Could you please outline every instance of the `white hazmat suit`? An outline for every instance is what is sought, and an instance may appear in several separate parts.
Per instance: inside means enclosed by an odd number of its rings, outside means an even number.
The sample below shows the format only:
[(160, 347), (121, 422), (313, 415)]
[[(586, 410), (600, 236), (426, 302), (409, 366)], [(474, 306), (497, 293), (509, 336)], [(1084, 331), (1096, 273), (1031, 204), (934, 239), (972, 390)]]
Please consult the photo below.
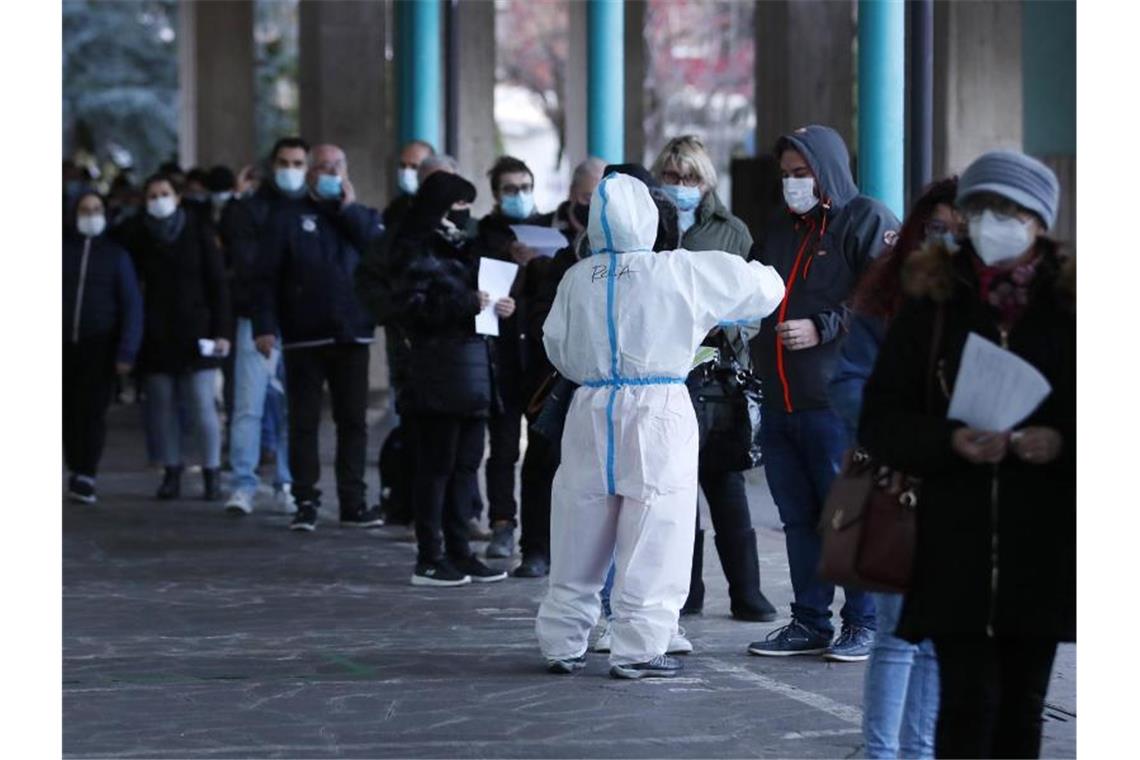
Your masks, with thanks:
[(600, 612), (600, 593), (611, 558), (616, 559), (610, 664), (642, 663), (664, 653), (688, 592), (698, 483), (698, 428), (691, 400), (684, 382), (702, 339), (720, 323), (757, 323), (774, 311), (785, 294), (783, 281), (773, 268), (723, 252), (653, 251), (659, 214), (645, 184), (632, 177), (614, 173), (600, 182), (591, 199), (588, 234), (593, 253), (566, 272), (544, 326), (544, 344), (553, 365), (565, 377), (581, 385), (572, 398), (561, 446), (562, 460), (553, 483), (549, 590), (539, 610), (535, 629), (547, 660), (573, 659), (586, 653), (588, 635)]

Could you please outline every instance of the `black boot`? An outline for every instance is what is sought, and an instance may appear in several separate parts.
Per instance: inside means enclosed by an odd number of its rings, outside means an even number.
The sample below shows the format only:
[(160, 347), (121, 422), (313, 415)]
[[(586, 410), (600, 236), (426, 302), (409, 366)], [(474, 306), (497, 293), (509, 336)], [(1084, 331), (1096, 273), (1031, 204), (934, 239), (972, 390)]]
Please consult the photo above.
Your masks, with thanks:
[(698, 528), (695, 532), (689, 595), (679, 613), (683, 616), (701, 614), (704, 600), (703, 563), (704, 530)]
[(752, 622), (769, 622), (776, 619), (777, 611), (760, 590), (760, 581), (755, 530), (750, 529), (746, 532), (728, 535), (716, 534), (714, 538), (728, 585), (732, 616), (737, 619)]
[(173, 500), (180, 498), (181, 488), (181, 477), (183, 469), (181, 466), (171, 467), (169, 466), (164, 469), (164, 477), (156, 495), (159, 500)]
[(203, 468), (204, 493), (203, 498), (207, 501), (217, 501), (221, 496), (221, 481), (219, 468)]

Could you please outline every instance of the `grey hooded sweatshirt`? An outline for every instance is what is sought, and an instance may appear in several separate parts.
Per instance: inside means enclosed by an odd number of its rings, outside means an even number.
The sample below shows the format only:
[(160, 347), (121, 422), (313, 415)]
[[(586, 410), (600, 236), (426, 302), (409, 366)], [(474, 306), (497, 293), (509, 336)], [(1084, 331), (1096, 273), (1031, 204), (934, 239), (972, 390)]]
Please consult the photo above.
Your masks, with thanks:
[[(776, 144), (777, 157), (789, 146), (801, 153), (815, 176), (820, 203), (801, 217), (784, 207), (764, 227), (749, 256), (776, 268), (786, 283), (785, 299), (776, 312), (762, 323), (761, 331), (751, 342), (751, 357), (764, 382), (765, 404), (788, 412), (829, 408), (827, 385), (832, 373), (844, 328), (844, 304), (869, 262), (895, 240), (900, 221), (882, 202), (860, 194), (851, 175), (849, 153), (840, 135), (828, 126), (810, 125), (783, 137)], [(775, 329), (780, 322), (811, 318), (820, 334), (821, 344), (802, 350), (787, 350), (777, 339)]]

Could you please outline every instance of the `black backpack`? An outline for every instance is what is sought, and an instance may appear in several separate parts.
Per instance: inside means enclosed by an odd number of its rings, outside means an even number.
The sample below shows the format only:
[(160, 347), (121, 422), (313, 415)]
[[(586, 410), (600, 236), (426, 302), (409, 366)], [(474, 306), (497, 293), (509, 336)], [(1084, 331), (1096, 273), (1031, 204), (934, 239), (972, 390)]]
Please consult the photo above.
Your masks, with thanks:
[(378, 464), (381, 486), (380, 507), (386, 523), (409, 524), (413, 521), (412, 491), (414, 460), (411, 442), (406, 435), (405, 425), (401, 424), (389, 432), (381, 449)]

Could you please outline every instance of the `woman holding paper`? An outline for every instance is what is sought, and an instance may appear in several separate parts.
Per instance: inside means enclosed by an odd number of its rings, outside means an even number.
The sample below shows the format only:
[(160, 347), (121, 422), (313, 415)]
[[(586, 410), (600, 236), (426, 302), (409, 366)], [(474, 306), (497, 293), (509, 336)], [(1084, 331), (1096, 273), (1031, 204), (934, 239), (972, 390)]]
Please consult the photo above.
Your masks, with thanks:
[(220, 365), (230, 346), (225, 336), (232, 334), (230, 303), (221, 253), (208, 210), (193, 204), (183, 205), (176, 185), (166, 175), (154, 175), (145, 182), (146, 212), (128, 222), (122, 236), (135, 261), (144, 294), (144, 332), (139, 362), (165, 469), (164, 478), (156, 496), (163, 500), (180, 497), (183, 460), (181, 448), (182, 432), (179, 410), (181, 404), (196, 431), (204, 481), (204, 499), (213, 500), (220, 498), (220, 464), (221, 430), (215, 398)]
[[(1057, 179), (1046, 166), (1020, 153), (997, 151), (985, 154), (968, 167), (960, 179), (956, 200), (968, 223), (969, 237), (956, 252), (945, 246), (931, 246), (911, 256), (903, 272), (903, 286), (913, 298), (894, 320), (864, 393), (859, 439), (883, 463), (923, 478), (918, 514), (916, 568), (896, 634), (915, 643), (929, 637), (934, 641), (941, 677), (940, 710), (934, 747), (938, 757), (1036, 757), (1040, 748), (1041, 717), (1057, 642), (1075, 640), (1076, 376), (1075, 265), (1045, 233), (1054, 225), (1059, 195)], [(974, 426), (947, 417), (971, 379), (958, 374), (965, 347), (982, 339), (996, 345), (977, 371), (1003, 372), (1027, 362), (1049, 383), (1048, 395), (1023, 419), (1012, 425), (975, 420)], [(1001, 399), (998, 411), (1024, 403), (1025, 391)]]
[[(458, 175), (440, 172), (430, 175), (419, 189), (392, 248), (393, 312), (409, 341), (408, 381), (396, 402), (401, 417), (409, 421), (414, 453), (413, 498), (418, 557), (411, 584), (427, 586), (451, 586), (503, 580), (507, 573), (491, 569), (478, 560), (470, 549), (467, 521), (476, 475), (482, 460), (487, 417), (499, 399), (487, 339), (476, 331), (477, 317), (488, 307), (491, 298), (477, 287), (479, 263), (450, 215), (467, 208), (477, 195), (473, 185)], [(506, 318), (514, 312), (514, 304), (509, 297), (496, 301), (492, 317)]]

